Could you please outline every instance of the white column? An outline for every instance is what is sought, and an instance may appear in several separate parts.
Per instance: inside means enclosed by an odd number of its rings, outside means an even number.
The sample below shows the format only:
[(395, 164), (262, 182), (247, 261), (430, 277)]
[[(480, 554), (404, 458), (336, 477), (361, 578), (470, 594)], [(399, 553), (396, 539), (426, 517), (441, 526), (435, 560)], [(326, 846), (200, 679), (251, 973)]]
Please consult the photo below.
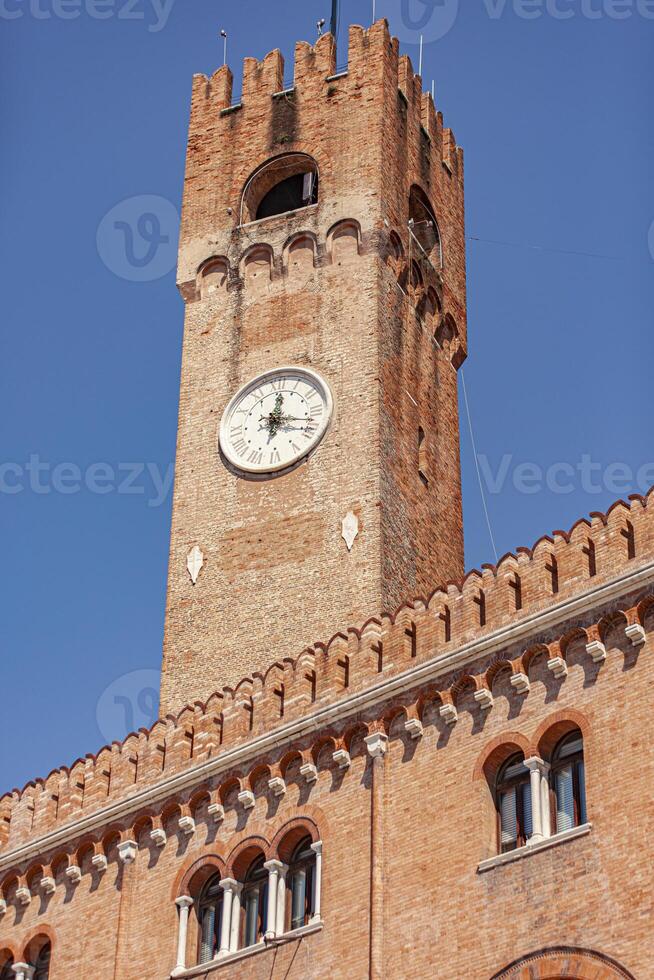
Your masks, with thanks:
[(220, 880), (220, 886), (223, 890), (223, 899), (221, 919), (219, 956), (225, 956), (230, 952), (232, 907), (235, 891), (238, 883), (234, 879), (225, 878)]
[(313, 880), (313, 894), (312, 898), (313, 912), (311, 922), (319, 922), (321, 918), (321, 893), (322, 871), (322, 841), (317, 841), (311, 845), (311, 849), (315, 852), (316, 856)]
[(544, 764), (543, 760), (538, 757), (532, 757), (525, 760), (525, 766), (530, 770), (530, 781), (532, 816), (532, 834), (527, 843), (537, 843), (544, 839), (543, 800), (542, 784)]
[(231, 911), (230, 937), (229, 952), (235, 952), (239, 949), (241, 918), (241, 914), (240, 895), (243, 887), (241, 883), (233, 882), (232, 906)]
[(277, 935), (283, 935), (285, 931), (286, 907), (286, 877), (288, 870), (288, 865), (281, 864), (279, 869), (277, 885), (277, 898), (276, 909), (277, 913), (276, 922), (276, 927)]
[(272, 939), (279, 934), (278, 927), (278, 882), (280, 869), (282, 868), (282, 863), (277, 860), (273, 859), (268, 861), (264, 864), (264, 868), (268, 871), (268, 884), (266, 918), (266, 930), (264, 938), (268, 940)]
[(12, 968), (15, 974), (16, 980), (32, 980), (36, 968), (25, 963), (20, 962), (15, 964), (14, 964)]
[(189, 911), (193, 904), (193, 899), (189, 896), (180, 896), (175, 902), (179, 911), (178, 928), (177, 961), (176, 966), (176, 970), (182, 970), (186, 969), (186, 951)]
[(550, 803), (549, 780), (550, 767), (547, 763), (543, 762), (541, 766), (541, 811), (543, 836), (547, 838), (551, 836), (551, 810)]

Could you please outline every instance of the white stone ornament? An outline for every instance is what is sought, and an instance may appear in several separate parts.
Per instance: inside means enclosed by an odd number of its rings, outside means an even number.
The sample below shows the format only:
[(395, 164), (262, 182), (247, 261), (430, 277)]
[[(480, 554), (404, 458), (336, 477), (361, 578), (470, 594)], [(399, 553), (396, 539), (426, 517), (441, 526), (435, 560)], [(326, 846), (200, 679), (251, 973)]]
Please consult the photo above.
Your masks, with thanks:
[(106, 871), (108, 864), (106, 856), (103, 854), (96, 854), (92, 857), (91, 862), (94, 867), (98, 872), (102, 873)]
[(204, 563), (204, 555), (199, 546), (195, 545), (189, 553), (187, 557), (187, 568), (193, 585), (195, 585)]
[(412, 739), (416, 740), (422, 737), (424, 732), (422, 722), (418, 719), (408, 719), (405, 723), (404, 727), (406, 732)]
[(339, 769), (345, 770), (349, 768), (351, 764), (351, 759), (349, 754), (345, 749), (341, 749), (334, 752), (332, 757), (334, 762), (338, 765)]
[(156, 847), (161, 847), (165, 846), (167, 839), (166, 831), (162, 828), (153, 828), (150, 832), (150, 838)]
[(595, 663), (601, 663), (605, 661), (607, 656), (605, 645), (600, 640), (593, 640), (586, 645), (586, 651), (592, 658)]
[(269, 371), (256, 377), (242, 387), (229, 402), (221, 420), (219, 442), (223, 457), (236, 469), (253, 475), (270, 476), (285, 471), (308, 457), (318, 445), (329, 427), (333, 409), (333, 399), (328, 385), (316, 372), (297, 366), (288, 366)]
[(548, 669), (551, 671), (556, 679), (561, 679), (566, 677), (568, 673), (567, 665), (564, 659), (560, 657), (555, 657), (547, 661)]
[(136, 859), (137, 853), (137, 843), (133, 840), (126, 840), (119, 843), (118, 850), (119, 859), (125, 864), (130, 864)]
[(318, 777), (317, 768), (316, 766), (310, 763), (305, 763), (300, 768), (300, 773), (307, 783), (312, 783), (316, 781)]
[(248, 790), (243, 790), (238, 795), (238, 802), (242, 805), (243, 809), (252, 809), (255, 805), (255, 798), (254, 793)]
[(632, 645), (636, 647), (645, 644), (646, 640), (646, 634), (644, 628), (639, 624), (631, 624), (625, 628), (625, 634), (631, 640)]
[(71, 865), (65, 869), (65, 876), (74, 884), (78, 884), (81, 880), (81, 868), (77, 865)]
[(44, 894), (49, 895), (53, 895), (56, 889), (56, 885), (54, 877), (50, 876), (44, 876), (40, 882), (40, 887)]
[(346, 543), (348, 549), (351, 553), (354, 542), (359, 532), (359, 524), (357, 516), (350, 510), (342, 521), (342, 536)]
[(28, 906), (31, 902), (31, 898), (32, 898), (30, 889), (24, 886), (20, 886), (16, 891), (16, 897), (18, 901), (21, 906)]
[(286, 792), (286, 784), (284, 779), (280, 777), (272, 777), (268, 782), (268, 786), (273, 795), (278, 797), (283, 796)]
[(521, 695), (528, 694), (530, 690), (530, 683), (527, 673), (519, 672), (512, 675), (510, 679), (510, 683), (517, 693)]
[(194, 817), (187, 815), (182, 815), (178, 821), (178, 827), (186, 836), (190, 836), (194, 834), (196, 827)]
[(212, 816), (215, 823), (219, 823), (223, 821), (225, 817), (225, 813), (224, 806), (219, 803), (211, 803), (208, 808), (208, 813)]
[(456, 706), (449, 703), (445, 703), (440, 706), (439, 710), (439, 714), (448, 725), (452, 725), (456, 723), (458, 719), (458, 712)]
[(475, 692), (473, 696), (475, 701), (480, 705), (481, 710), (485, 711), (491, 709), (494, 703), (494, 699), (490, 690), (486, 688), (481, 688)]

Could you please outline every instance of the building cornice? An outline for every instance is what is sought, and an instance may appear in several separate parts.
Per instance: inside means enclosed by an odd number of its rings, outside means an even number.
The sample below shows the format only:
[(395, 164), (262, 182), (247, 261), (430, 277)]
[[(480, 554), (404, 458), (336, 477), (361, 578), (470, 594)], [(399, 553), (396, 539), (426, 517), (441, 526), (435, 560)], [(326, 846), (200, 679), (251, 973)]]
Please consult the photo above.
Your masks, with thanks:
[(157, 783), (13, 849), (0, 853), (0, 873), (63, 845), (70, 841), (122, 820), (134, 812), (186, 791), (196, 785), (305, 735), (353, 716), (379, 702), (383, 702), (425, 684), (467, 663), (493, 654), (499, 650), (579, 616), (654, 583), (654, 560), (624, 575), (505, 626), (476, 640), (465, 643), (457, 649), (422, 662), (403, 672), (330, 704), (319, 707), (309, 715), (294, 720)]

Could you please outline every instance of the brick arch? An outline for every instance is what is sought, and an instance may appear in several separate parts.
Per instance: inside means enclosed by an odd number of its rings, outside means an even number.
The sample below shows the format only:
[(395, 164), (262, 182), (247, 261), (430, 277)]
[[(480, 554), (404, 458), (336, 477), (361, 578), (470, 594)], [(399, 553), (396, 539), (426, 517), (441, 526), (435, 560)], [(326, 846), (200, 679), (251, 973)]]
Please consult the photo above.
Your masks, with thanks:
[(270, 856), (287, 863), (296, 845), (303, 837), (310, 836), (313, 844), (321, 839), (318, 827), (314, 820), (306, 816), (302, 816), (287, 821), (276, 833), (270, 847)]
[(0, 943), (0, 967), (3, 967), (8, 959), (13, 958), (14, 962), (20, 961), (20, 958), (18, 954), (18, 948), (12, 940), (5, 938)]
[(238, 880), (246, 873), (249, 866), (256, 856), (258, 852), (262, 852), (268, 858), (270, 850), (269, 842), (265, 837), (257, 835), (249, 835), (235, 846), (232, 850), (227, 861), (227, 870), (228, 876)]
[(189, 894), (189, 890), (192, 880), (206, 868), (207, 874), (219, 872), (222, 878), (226, 875), (226, 865), (224, 859), (218, 854), (214, 852), (209, 852), (199, 857), (195, 856), (188, 859), (176, 875), (171, 892), (171, 900), (175, 900), (178, 896)]
[(490, 980), (635, 980), (634, 976), (613, 959), (596, 951), (572, 947), (562, 946), (542, 950), (526, 955), (494, 975)]
[(473, 770), (473, 781), (477, 781), (489, 775), (496, 773), (502, 763), (516, 752), (522, 751), (527, 759), (532, 753), (532, 744), (528, 738), (519, 732), (506, 732), (495, 737), (486, 745), (478, 757)]
[(577, 728), (581, 731), (584, 742), (584, 750), (586, 746), (586, 742), (591, 732), (590, 723), (585, 715), (577, 710), (570, 708), (557, 711), (542, 722), (536, 731), (533, 738), (534, 751), (543, 758), (548, 758), (557, 743), (567, 732)]
[(38, 954), (43, 946), (48, 942), (54, 952), (56, 944), (56, 933), (49, 925), (40, 925), (31, 930), (24, 939), (22, 945), (22, 953), (20, 959), (24, 962), (30, 963), (33, 957)]

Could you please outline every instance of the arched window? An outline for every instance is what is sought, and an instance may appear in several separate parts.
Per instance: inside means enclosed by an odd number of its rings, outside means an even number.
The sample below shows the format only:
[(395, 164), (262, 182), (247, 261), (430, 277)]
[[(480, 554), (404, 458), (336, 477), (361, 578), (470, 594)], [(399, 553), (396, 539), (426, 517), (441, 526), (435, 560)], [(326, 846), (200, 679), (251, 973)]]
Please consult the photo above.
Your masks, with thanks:
[(267, 161), (252, 174), (245, 185), (241, 201), (240, 224), (263, 219), (318, 203), (318, 169), (315, 160), (307, 153), (289, 153)]
[(552, 755), (551, 778), (555, 805), (556, 831), (558, 833), (586, 823), (586, 808), (585, 777), (583, 751), (583, 741), (581, 733), (578, 729), (569, 733), (559, 741)]
[(220, 874), (215, 874), (209, 878), (203, 888), (197, 905), (198, 927), (198, 960), (200, 964), (208, 962), (215, 958), (220, 948), (220, 934), (222, 919), (223, 890), (220, 886)]
[(33, 980), (48, 980), (49, 976), (51, 953), (51, 946), (50, 942), (46, 942), (42, 947), (38, 954), (34, 963), (34, 969)]
[(299, 842), (294, 851), (289, 866), (288, 876), (290, 896), (290, 929), (300, 928), (309, 922), (314, 913), (315, 889), (314, 877), (315, 873), (316, 856), (315, 851), (311, 848), (312, 838), (308, 835)]
[(15, 980), (15, 974), (13, 968), (14, 960), (13, 956), (9, 955), (8, 958), (1, 961), (0, 970), (0, 980)]
[(437, 270), (442, 269), (442, 248), (439, 227), (433, 209), (425, 193), (417, 185), (413, 185), (410, 190), (409, 207), (409, 226), (414, 246), (412, 250), (421, 259), (425, 259)]
[(505, 853), (524, 845), (532, 832), (532, 821), (530, 779), (529, 771), (525, 765), (522, 753), (518, 753), (507, 760), (499, 771), (496, 786), (496, 804), (498, 816), (499, 853)]
[(264, 866), (264, 858), (262, 854), (251, 864), (244, 881), (241, 900), (241, 905), (243, 910), (242, 939), (241, 946), (246, 947), (251, 946), (263, 940), (266, 929), (267, 893), (268, 873)]

